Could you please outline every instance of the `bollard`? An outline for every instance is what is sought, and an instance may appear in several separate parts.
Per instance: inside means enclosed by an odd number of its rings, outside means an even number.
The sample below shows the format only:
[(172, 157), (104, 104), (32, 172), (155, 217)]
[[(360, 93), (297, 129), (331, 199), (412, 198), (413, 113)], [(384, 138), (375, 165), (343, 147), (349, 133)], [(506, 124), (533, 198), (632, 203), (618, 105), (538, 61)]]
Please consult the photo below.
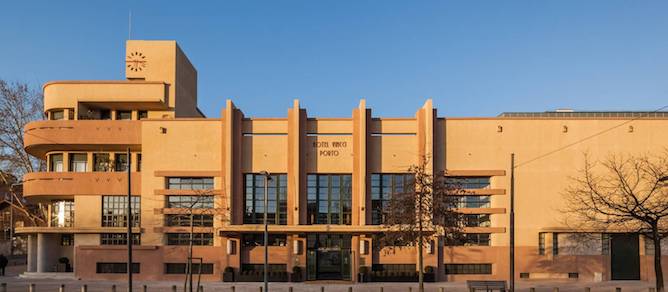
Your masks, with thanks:
[(348, 292), (353, 292), (353, 288), (352, 287), (348, 287)]
[(142, 290), (143, 292), (147, 292), (147, 285), (143, 285)]
[[(231, 291), (234, 292), (235, 292), (235, 286), (231, 286)], [(174, 288), (174, 292), (176, 292), (176, 289), (175, 291), (176, 288)], [(176, 287), (175, 285), (174, 287)]]
[(36, 285), (34, 284), (29, 284), (29, 292), (35, 292), (36, 290)]
[(440, 287), (439, 290), (439, 292), (445, 292), (445, 288), (444, 287)]
[(585, 287), (585, 292), (591, 292), (591, 288), (589, 287)]
[(384, 288), (382, 285), (380, 288), (380, 292), (384, 292)]
[(553, 292), (559, 292), (559, 288), (558, 287), (554, 287), (553, 290)]
[(289, 288), (289, 292), (293, 292), (293, 288), (291, 285)]
[(198, 292), (203, 292), (204, 290), (203, 286), (198, 286)]
[(112, 285), (111, 288), (111, 292), (116, 292), (116, 285)]
[(87, 285), (83, 285), (81, 288), (81, 292), (87, 292)]
[(530, 290), (530, 292), (535, 292), (535, 288), (533, 287), (531, 287)]
[(172, 285), (172, 292), (176, 292), (177, 290), (177, 286), (176, 285)]
[(65, 292), (65, 285), (63, 284), (61, 284), (59, 288), (59, 292)]
[(409, 287), (409, 292), (412, 292), (412, 287)]
[(615, 290), (617, 292), (621, 292), (622, 291), (621, 287), (616, 287)]
[(321, 292), (325, 292), (325, 287), (323, 286), (321, 286)]

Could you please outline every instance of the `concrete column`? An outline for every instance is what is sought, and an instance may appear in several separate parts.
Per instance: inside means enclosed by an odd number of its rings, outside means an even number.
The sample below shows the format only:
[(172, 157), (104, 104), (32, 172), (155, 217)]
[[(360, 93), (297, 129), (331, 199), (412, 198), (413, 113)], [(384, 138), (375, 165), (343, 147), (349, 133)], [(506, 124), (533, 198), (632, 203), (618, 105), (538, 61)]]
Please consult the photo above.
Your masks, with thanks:
[(288, 181), (288, 185), (287, 189), (288, 193), (287, 203), (288, 207), (288, 225), (297, 225), (306, 223), (306, 203), (299, 199), (305, 194), (305, 160), (304, 155), (305, 151), (304, 146), (305, 143), (306, 111), (300, 108), (299, 101), (294, 99), (293, 108), (288, 110)]
[(45, 234), (41, 233), (37, 233), (37, 272), (47, 272), (47, 268), (46, 259), (47, 255)]
[(28, 245), (27, 266), (27, 272), (36, 272), (37, 270), (37, 235), (35, 234), (29, 234), (28, 237)]
[(57, 262), (58, 257), (60, 252), (57, 240), (57, 234), (51, 234), (37, 233), (37, 258), (36, 260), (37, 272), (51, 272), (53, 267)]
[(370, 122), (371, 110), (366, 108), (366, 104), (363, 98), (359, 104), (358, 108), (353, 110), (352, 114), (353, 120), (353, 165), (352, 184), (353, 190), (352, 215), (352, 225), (366, 225), (367, 203), (367, 178), (368, 174), (367, 161), (367, 142), (369, 122)]

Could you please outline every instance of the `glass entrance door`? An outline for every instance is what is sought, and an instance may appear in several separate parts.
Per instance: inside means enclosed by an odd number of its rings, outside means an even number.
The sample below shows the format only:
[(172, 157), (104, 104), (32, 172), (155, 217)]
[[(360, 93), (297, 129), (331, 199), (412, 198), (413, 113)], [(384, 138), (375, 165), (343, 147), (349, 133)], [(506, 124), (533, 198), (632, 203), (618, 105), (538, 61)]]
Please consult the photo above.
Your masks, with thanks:
[(351, 235), (326, 234), (309, 234), (307, 237), (307, 280), (351, 280), (350, 276), (351, 258), (350, 253)]

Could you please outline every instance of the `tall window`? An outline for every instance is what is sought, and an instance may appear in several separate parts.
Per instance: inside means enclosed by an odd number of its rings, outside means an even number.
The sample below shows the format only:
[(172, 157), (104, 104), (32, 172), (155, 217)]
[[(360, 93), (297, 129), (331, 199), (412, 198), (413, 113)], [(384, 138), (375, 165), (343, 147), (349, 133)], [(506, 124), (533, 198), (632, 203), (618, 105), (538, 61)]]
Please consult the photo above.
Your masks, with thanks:
[[(127, 227), (127, 196), (102, 196), (102, 227)], [(131, 202), (132, 206), (132, 227), (140, 227), (140, 196), (133, 196)]]
[(446, 180), (446, 184), (456, 188), (467, 189), (484, 189), (490, 187), (490, 177), (447, 177)]
[(77, 153), (73, 153), (69, 154), (69, 170), (72, 172), (86, 172), (87, 160), (87, 154)]
[(545, 234), (547, 233), (541, 232), (539, 234), (538, 249), (539, 255), (545, 255)]
[(552, 251), (553, 255), (558, 255), (559, 253), (559, 248), (558, 233), (553, 233), (552, 236)]
[(123, 153), (115, 153), (114, 156), (115, 162), (114, 160), (115, 167), (115, 171), (119, 172), (122, 171), (127, 171), (128, 163), (128, 159), (127, 154)]
[(51, 202), (51, 227), (74, 227), (74, 200), (57, 200)]
[(460, 208), (489, 208), (491, 205), (490, 200), (490, 196), (483, 196), (468, 195), (464, 196), (461, 196), (457, 197), (457, 207)]
[(136, 170), (137, 172), (141, 172), (142, 156), (142, 155), (143, 154), (139, 153), (135, 156), (137, 157), (136, 166)]
[(64, 171), (63, 162), (63, 154), (50, 154), (49, 157), (49, 171), (54, 172), (62, 172)]
[(491, 227), (491, 225), (490, 214), (464, 214), (463, 216), (464, 222), (466, 227)]
[(188, 190), (200, 190), (213, 189), (213, 177), (169, 177), (167, 180), (167, 189)]
[[(283, 225), (287, 224), (287, 174), (275, 174), (269, 176), (272, 178), (268, 181), (267, 190), (268, 197), (267, 198), (267, 218), (268, 224), (278, 224)], [(260, 224), (264, 222), (264, 213), (265, 209), (264, 202), (264, 176), (259, 174), (245, 174), (245, 203), (244, 224)]]
[(98, 172), (104, 172), (109, 171), (111, 167), (109, 153), (94, 153), (93, 156), (93, 171)]
[(372, 174), (371, 179), (371, 202), (372, 206), (371, 213), (372, 224), (377, 225), (384, 223), (384, 210), (388, 205), (393, 194), (406, 193), (411, 187), (414, 176), (411, 174)]
[(351, 175), (347, 174), (309, 174), (307, 178), (307, 193), (308, 215), (307, 220), (308, 224), (342, 224), (347, 225), (351, 224), (351, 212), (352, 208), (351, 189)]

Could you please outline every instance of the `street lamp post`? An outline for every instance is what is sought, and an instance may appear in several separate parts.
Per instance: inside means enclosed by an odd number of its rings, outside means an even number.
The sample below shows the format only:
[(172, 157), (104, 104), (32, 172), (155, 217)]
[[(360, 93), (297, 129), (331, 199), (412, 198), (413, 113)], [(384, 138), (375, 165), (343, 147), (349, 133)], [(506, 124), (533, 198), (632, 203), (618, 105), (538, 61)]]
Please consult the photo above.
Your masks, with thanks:
[(270, 173), (266, 171), (262, 171), (260, 174), (264, 177), (264, 274), (263, 278), (264, 282), (264, 292), (268, 292), (268, 232), (268, 184), (271, 179)]

